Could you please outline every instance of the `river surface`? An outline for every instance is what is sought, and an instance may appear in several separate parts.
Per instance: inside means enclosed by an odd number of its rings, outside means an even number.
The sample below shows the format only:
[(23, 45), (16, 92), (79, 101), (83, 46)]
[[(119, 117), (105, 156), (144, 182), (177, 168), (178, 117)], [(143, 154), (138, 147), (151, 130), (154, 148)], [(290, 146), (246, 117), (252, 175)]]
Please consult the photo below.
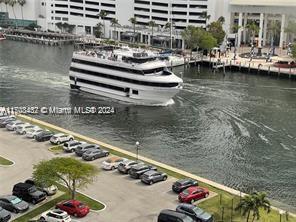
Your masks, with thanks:
[(2, 41), (0, 45), (0, 106), (55, 106), (59, 107), (90, 106), (114, 106), (116, 111), (114, 115), (84, 116), (51, 116), (41, 115), (35, 117), (131, 151), (135, 151), (135, 142), (140, 141), (140, 154), (186, 170), (231, 187), (247, 192), (254, 190), (267, 192), (271, 198), (289, 205), (289, 209), (296, 210), (296, 81), (291, 81), (248, 74), (234, 73), (227, 73), (225, 77), (220, 73), (214, 74), (204, 67), (199, 75), (196, 68), (185, 69), (182, 67), (174, 69), (175, 73), (184, 72), (184, 90), (174, 98), (175, 104), (165, 107), (146, 107), (123, 104), (104, 99), (92, 94), (71, 92), (69, 88), (68, 71), (72, 53), (72, 47), (49, 47), (18, 42)]

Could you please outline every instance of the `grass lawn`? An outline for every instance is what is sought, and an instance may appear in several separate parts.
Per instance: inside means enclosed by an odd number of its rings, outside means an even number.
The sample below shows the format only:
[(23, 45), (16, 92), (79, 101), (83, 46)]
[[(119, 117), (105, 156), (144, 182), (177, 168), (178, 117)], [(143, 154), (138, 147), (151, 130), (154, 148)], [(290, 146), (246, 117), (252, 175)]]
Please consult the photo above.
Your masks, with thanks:
[(8, 166), (13, 164), (13, 162), (0, 156), (0, 165)]
[(63, 145), (56, 145), (58, 146), (53, 146), (48, 149), (50, 151), (57, 155), (58, 154), (65, 152), (63, 150)]
[[(62, 202), (60, 201), (71, 199), (70, 195), (67, 193), (67, 189), (63, 186), (58, 184), (58, 188), (62, 191), (65, 192), (64, 194), (50, 201), (39, 207), (20, 217), (12, 221), (17, 222), (27, 222), (31, 219), (52, 208), (59, 202)], [(76, 199), (88, 205), (91, 209), (96, 211), (104, 208), (104, 206), (103, 204), (99, 202), (80, 193), (77, 193)]]

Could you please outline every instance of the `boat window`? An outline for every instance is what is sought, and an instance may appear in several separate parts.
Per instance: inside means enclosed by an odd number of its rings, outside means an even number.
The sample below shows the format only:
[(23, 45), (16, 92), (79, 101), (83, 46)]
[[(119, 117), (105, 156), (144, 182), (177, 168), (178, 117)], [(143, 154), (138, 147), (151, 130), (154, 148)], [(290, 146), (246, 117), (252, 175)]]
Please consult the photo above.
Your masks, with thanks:
[(136, 95), (138, 95), (138, 90), (132, 90), (132, 93)]

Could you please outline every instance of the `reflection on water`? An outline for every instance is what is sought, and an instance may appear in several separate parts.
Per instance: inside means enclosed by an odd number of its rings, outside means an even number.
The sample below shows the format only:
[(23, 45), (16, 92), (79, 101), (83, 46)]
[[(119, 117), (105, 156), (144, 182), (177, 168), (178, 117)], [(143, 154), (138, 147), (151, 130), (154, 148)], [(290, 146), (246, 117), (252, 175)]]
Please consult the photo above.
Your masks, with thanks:
[(115, 106), (116, 114), (112, 115), (86, 116), (39, 116), (37, 117), (58, 125), (132, 151), (135, 149), (135, 141), (141, 141), (140, 153), (224, 184), (247, 192), (253, 190), (267, 191), (271, 197), (296, 207), (296, 166), (295, 162), (296, 152), (296, 128), (295, 124), (296, 114), (296, 82), (285, 80), (272, 79), (255, 75), (248, 75), (237, 73), (228, 73), (224, 78), (220, 73), (214, 74), (204, 68), (199, 75), (194, 68), (186, 70), (182, 67), (175, 69), (175, 73), (184, 72), (184, 90), (175, 97), (175, 104), (167, 107), (148, 107), (128, 105), (115, 102), (90, 94), (73, 92), (69, 90), (69, 83), (67, 74), (72, 52), (72, 47), (54, 48), (7, 41), (0, 43), (0, 105), (55, 106), (61, 107), (72, 106)]

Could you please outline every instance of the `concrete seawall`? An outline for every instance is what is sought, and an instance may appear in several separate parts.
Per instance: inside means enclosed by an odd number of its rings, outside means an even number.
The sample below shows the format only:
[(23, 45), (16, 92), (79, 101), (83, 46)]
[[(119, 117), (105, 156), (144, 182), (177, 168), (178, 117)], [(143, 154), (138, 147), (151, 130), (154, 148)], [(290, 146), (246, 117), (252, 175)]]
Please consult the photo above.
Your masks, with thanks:
[[(136, 158), (136, 154), (100, 141), (96, 140), (80, 134), (71, 131), (57, 126), (31, 117), (23, 115), (19, 115), (17, 116), (33, 124), (41, 125), (45, 127), (51, 128), (53, 130), (61, 132), (66, 134), (70, 134), (77, 138), (85, 141), (90, 143), (94, 143), (106, 148), (112, 151), (112, 150), (123, 154), (131, 157)], [(179, 174), (196, 180), (207, 184), (211, 186), (227, 192), (231, 194), (239, 196), (243, 196), (247, 194), (242, 192), (215, 182), (198, 176), (180, 169), (162, 163), (145, 157), (140, 155), (139, 154), (138, 159), (148, 163), (162, 168)], [(281, 211), (283, 210), (275, 207), (271, 208), (277, 211)], [(290, 216), (296, 217), (296, 214), (289, 213)]]

